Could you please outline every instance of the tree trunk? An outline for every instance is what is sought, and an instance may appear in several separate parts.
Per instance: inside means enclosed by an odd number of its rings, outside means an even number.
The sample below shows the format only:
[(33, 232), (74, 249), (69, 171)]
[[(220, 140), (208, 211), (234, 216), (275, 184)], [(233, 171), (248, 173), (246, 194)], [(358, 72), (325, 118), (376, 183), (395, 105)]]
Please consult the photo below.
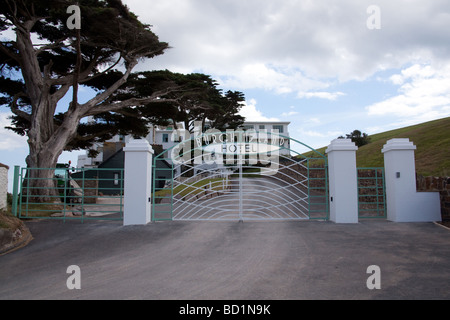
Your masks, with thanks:
[(23, 190), (33, 202), (44, 203), (60, 202), (58, 194), (57, 181), (55, 177), (55, 170), (57, 163), (59, 157), (63, 152), (67, 142), (74, 136), (78, 127), (79, 120), (79, 116), (72, 111), (67, 111), (63, 122), (60, 126), (56, 128), (51, 110), (55, 108), (52, 99), (41, 99), (41, 104), (35, 109), (36, 111), (33, 115), (34, 120), (28, 134), (29, 154), (26, 159), (27, 166), (28, 170), (25, 182), (27, 190)]
[[(160, 54), (158, 50), (147, 48), (148, 52), (144, 53), (142, 48), (137, 48), (135, 53), (130, 52), (120, 57), (124, 59), (127, 70), (123, 76), (107, 89), (82, 105), (78, 104), (77, 92), (79, 82), (90, 78), (92, 72), (97, 73), (94, 69), (105, 61), (97, 57), (89, 63), (88, 67), (80, 73), (81, 62), (80, 37), (79, 31), (77, 35), (77, 62), (72, 79), (66, 75), (57, 80), (52, 71), (53, 62), (51, 59), (45, 67), (40, 65), (37, 52), (31, 38), (31, 31), (34, 26), (43, 17), (34, 17), (22, 22), (17, 19), (13, 21), (16, 27), (16, 48), (19, 53), (16, 58), (21, 70), (25, 86), (23, 94), (30, 98), (31, 112), (26, 116), (31, 125), (27, 133), (28, 137), (29, 153), (26, 159), (28, 170), (24, 183), (24, 187), (21, 192), (34, 202), (45, 203), (59, 201), (57, 185), (57, 180), (53, 174), (59, 157), (65, 149), (67, 144), (75, 137), (80, 120), (84, 117), (114, 110), (139, 103), (146, 104), (138, 99), (131, 99), (110, 105), (104, 102), (125, 83), (140, 59), (150, 54)], [(55, 123), (55, 113), (58, 101), (62, 99), (68, 91), (71, 86), (74, 90), (73, 101), (64, 115), (63, 123)], [(27, 11), (25, 15), (31, 13)]]
[[(59, 193), (57, 189), (57, 181), (55, 178), (55, 170), (56, 164), (47, 153), (34, 153), (33, 155), (31, 151), (26, 160), (27, 164), (27, 171), (23, 186), (22, 193), (23, 196), (27, 196), (27, 201), (34, 203), (56, 203), (60, 202), (58, 195)], [(37, 162), (31, 159), (39, 158), (39, 164), (34, 164)]]
[(32, 109), (30, 122), (31, 126), (28, 133), (29, 154), (26, 159), (28, 171), (24, 183), (22, 194), (27, 196), (29, 202), (48, 203), (60, 201), (54, 172), (59, 157), (64, 150), (67, 143), (76, 134), (80, 118), (80, 113), (77, 109), (77, 100), (66, 113), (63, 123), (57, 126), (54, 121), (54, 116), (58, 101), (67, 91), (69, 86), (63, 86), (58, 94), (51, 94), (51, 83), (50, 72), (52, 61), (41, 71), (30, 36), (31, 24), (17, 32), (17, 44), (21, 57), (20, 63), (23, 77), (25, 81), (26, 90), (31, 102)]
[[(27, 167), (27, 172), (22, 193), (28, 195), (28, 201), (40, 203), (47, 203), (60, 202), (57, 181), (55, 177), (55, 170), (59, 156), (63, 153), (64, 147), (57, 147), (57, 145), (53, 148), (46, 147), (45, 143), (43, 148), (29, 141), (30, 152), (26, 159)], [(61, 142), (66, 141), (63, 137), (60, 137)]]

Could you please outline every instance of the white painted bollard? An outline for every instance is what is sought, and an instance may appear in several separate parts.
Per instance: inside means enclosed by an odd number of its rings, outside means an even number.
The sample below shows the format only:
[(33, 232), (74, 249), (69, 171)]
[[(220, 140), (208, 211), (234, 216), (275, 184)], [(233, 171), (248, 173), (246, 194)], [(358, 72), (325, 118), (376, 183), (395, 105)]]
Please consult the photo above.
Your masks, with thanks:
[(151, 222), (151, 204), (150, 200), (151, 194), (152, 170), (152, 160), (154, 151), (147, 140), (131, 140), (124, 149), (125, 154), (124, 193), (124, 226), (133, 225), (145, 225)]
[(331, 142), (326, 151), (328, 157), (329, 179), (330, 205), (330, 220), (336, 223), (358, 223), (358, 196), (357, 179), (356, 156), (356, 152), (359, 148), (349, 139), (336, 139)]
[(416, 146), (407, 139), (391, 139), (385, 144), (383, 149), (385, 166), (386, 191), (387, 211), (387, 219), (396, 222), (426, 222), (441, 221), (439, 192), (416, 192), (415, 154)]

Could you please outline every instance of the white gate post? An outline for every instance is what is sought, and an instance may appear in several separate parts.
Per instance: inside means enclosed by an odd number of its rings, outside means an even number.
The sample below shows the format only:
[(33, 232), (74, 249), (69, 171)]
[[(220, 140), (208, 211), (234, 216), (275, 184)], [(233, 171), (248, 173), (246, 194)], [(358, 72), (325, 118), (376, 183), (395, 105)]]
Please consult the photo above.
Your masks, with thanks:
[(9, 167), (0, 163), (0, 210), (6, 209), (7, 207), (7, 201), (8, 177), (8, 173)]
[(125, 154), (124, 191), (124, 226), (133, 225), (147, 225), (151, 220), (151, 205), (150, 200), (151, 194), (152, 172), (152, 160), (154, 151), (148, 141), (142, 140), (131, 140), (124, 149)]
[(384, 154), (386, 187), (387, 215), (388, 220), (396, 222), (426, 222), (441, 221), (439, 192), (416, 192), (415, 154), (416, 146), (407, 139), (390, 139), (384, 146), (382, 150)]
[(336, 139), (331, 142), (326, 151), (328, 157), (329, 179), (330, 205), (330, 220), (336, 223), (358, 223), (358, 194), (357, 179), (356, 156), (356, 152), (359, 148), (349, 139)]

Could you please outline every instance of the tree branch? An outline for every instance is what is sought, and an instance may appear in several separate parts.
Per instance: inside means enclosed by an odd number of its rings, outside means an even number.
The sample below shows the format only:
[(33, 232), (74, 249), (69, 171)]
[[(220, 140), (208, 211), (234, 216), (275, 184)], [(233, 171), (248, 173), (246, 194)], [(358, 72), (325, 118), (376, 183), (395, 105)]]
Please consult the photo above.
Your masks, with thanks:
[(100, 136), (101, 136), (112, 133), (110, 129), (103, 129), (105, 130), (98, 131), (93, 134), (88, 135), (84, 136), (78, 134), (71, 140), (83, 141), (87, 141), (92, 140)]
[(12, 59), (19, 63), (20, 65), (21, 60), (20, 55), (14, 53), (9, 50), (4, 44), (4, 42), (0, 42), (0, 50)]
[(36, 50), (36, 55), (38, 56), (46, 50), (63, 47), (63, 42), (65, 39), (66, 38), (61, 38), (63, 39), (60, 39), (51, 44), (43, 45), (33, 45), (36, 46), (42, 46), (42, 47)]
[[(97, 52), (96, 54), (86, 69), (79, 74), (79, 78), (78, 83), (81, 83), (86, 82), (90, 80), (96, 76), (90, 77), (88, 77), (89, 75), (98, 63), (97, 59), (99, 58), (99, 54)], [(65, 85), (70, 83), (71, 85), (74, 81), (74, 74), (70, 74), (60, 78), (54, 79), (51, 80), (51, 85)], [(115, 67), (120, 60), (120, 59), (114, 65)]]
[(77, 108), (78, 104), (78, 96), (79, 82), (81, 65), (82, 61), (81, 50), (81, 37), (80, 30), (76, 30), (76, 53), (77, 51), (76, 58), (76, 63), (74, 72), (73, 77), (73, 100), (70, 106), (70, 108)]
[[(85, 116), (90, 115), (90, 110), (104, 101), (110, 96), (126, 82), (129, 76), (134, 68), (138, 62), (136, 58), (134, 61), (130, 61), (127, 67), (127, 70), (121, 79), (120, 79), (106, 90), (102, 93), (93, 98), (89, 101), (81, 106), (81, 116)], [(96, 113), (102, 113), (98, 112)]]
[(64, 97), (69, 90), (71, 86), (71, 85), (69, 82), (68, 84), (62, 85), (56, 92), (52, 94), (52, 98), (56, 105), (58, 101)]
[(10, 107), (12, 113), (26, 120), (31, 122), (31, 115), (19, 109), (17, 102), (21, 97), (27, 97), (27, 95), (23, 92), (17, 93), (14, 97)]
[(160, 99), (159, 95), (152, 96), (148, 98), (132, 98), (127, 100), (112, 104), (108, 103), (102, 104), (96, 107), (91, 109), (85, 116), (91, 116), (107, 112), (114, 112), (126, 107), (140, 106), (152, 103), (156, 103), (171, 102), (175, 103), (178, 102), (178, 99)]
[[(120, 61), (121, 61), (122, 57), (120, 55), (119, 58), (115, 63), (105, 70), (95, 75), (90, 77), (86, 77), (82, 80), (79, 81), (80, 84), (87, 82), (105, 74), (111, 70), (116, 66), (117, 66)], [(81, 73), (84, 74), (85, 74), (85, 72)], [(93, 68), (94, 67), (92, 67), (91, 72)]]
[(111, 103), (106, 101), (90, 109), (84, 116), (90, 116), (106, 112), (112, 111), (114, 112), (122, 108), (134, 106), (141, 106), (152, 103), (179, 103), (181, 98), (161, 98), (175, 92), (185, 91), (185, 86), (174, 86), (172, 87), (167, 87), (166, 89), (155, 92), (150, 96), (145, 98), (133, 98), (115, 103)]
[(51, 70), (53, 66), (53, 60), (50, 60), (48, 64), (44, 67), (44, 72), (43, 74), (44, 80), (50, 79)]

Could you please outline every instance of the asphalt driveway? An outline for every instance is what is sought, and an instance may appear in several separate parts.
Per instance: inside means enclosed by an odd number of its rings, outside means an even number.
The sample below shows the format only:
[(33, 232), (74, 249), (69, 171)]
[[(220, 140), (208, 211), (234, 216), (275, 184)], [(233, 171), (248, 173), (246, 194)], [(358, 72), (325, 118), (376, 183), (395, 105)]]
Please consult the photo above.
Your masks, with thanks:
[[(329, 222), (165, 222), (136, 227), (124, 227), (118, 222), (86, 222), (35, 221), (27, 223), (34, 237), (33, 241), (23, 249), (0, 257), (0, 299), (135, 299), (208, 300), (212, 299), (229, 300), (356, 299), (450, 299), (450, 231), (432, 223), (399, 224), (383, 221), (368, 221), (353, 225), (340, 225)], [(381, 273), (381, 290), (368, 290), (366, 283), (368, 277), (367, 268), (372, 265), (380, 266)], [(72, 265), (80, 266), (81, 273), (81, 290), (69, 290), (66, 285), (68, 277), (67, 268)]]

